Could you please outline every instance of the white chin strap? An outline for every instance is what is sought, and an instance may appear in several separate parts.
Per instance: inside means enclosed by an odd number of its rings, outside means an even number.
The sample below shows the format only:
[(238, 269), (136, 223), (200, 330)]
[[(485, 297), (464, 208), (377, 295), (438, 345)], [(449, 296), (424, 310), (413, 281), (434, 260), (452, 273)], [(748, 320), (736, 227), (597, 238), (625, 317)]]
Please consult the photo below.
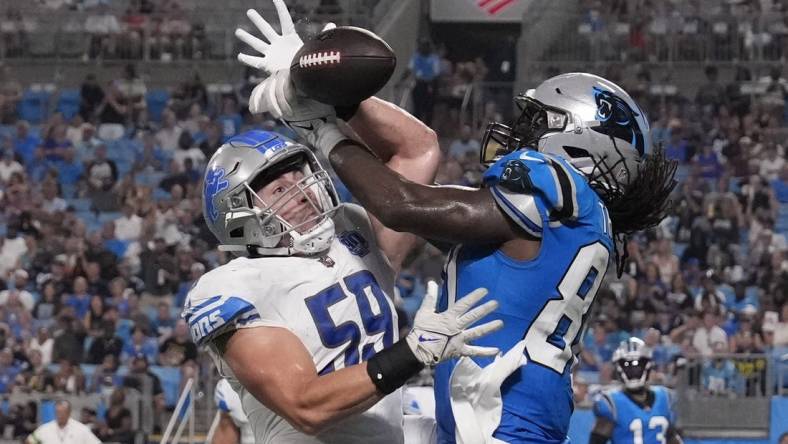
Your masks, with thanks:
[(332, 217), (326, 217), (323, 221), (303, 234), (300, 234), (295, 230), (288, 232), (292, 239), (292, 251), (300, 254), (311, 255), (319, 253), (328, 249), (331, 245), (335, 236), (335, 227)]

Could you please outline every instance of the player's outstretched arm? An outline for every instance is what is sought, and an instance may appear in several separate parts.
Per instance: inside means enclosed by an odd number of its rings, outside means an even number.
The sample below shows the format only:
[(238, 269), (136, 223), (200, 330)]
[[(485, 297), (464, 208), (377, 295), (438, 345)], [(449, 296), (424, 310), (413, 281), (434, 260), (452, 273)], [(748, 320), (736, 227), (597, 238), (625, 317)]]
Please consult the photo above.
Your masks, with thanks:
[(471, 327), (476, 322), (497, 309), (497, 303), (492, 300), (473, 308), (487, 294), (485, 289), (476, 289), (444, 312), (436, 313), (437, 287), (433, 282), (414, 321), (413, 329), (406, 338), (379, 352), (368, 361), (319, 376), (311, 357), (301, 341), (287, 329), (275, 327), (259, 327), (235, 330), (214, 339), (213, 344), (241, 384), (256, 398), (304, 434), (316, 435), (342, 419), (365, 410), (388, 394), (400, 387), (426, 365), (434, 365), (444, 360), (464, 356), (494, 356), (499, 349), (469, 345), (471, 341), (501, 328), (503, 324), (498, 320)]
[[(392, 103), (373, 97), (362, 102), (348, 124), (373, 153), (390, 169), (410, 181), (421, 184), (430, 184), (434, 182), (441, 154), (437, 136), (434, 131), (406, 111)], [(387, 257), (395, 270), (399, 269), (402, 262), (418, 241), (417, 237), (407, 232), (395, 231), (381, 223), (373, 214), (372, 221), (378, 244)], [(362, 170), (356, 174), (366, 175)]]
[(421, 185), (408, 180), (387, 167), (364, 148), (352, 141), (342, 141), (329, 152), (329, 159), (340, 178), (365, 208), (386, 226), (395, 230), (411, 232), (422, 237), (456, 243), (491, 243), (504, 242), (522, 236), (521, 231), (501, 210), (488, 189), (475, 190)]

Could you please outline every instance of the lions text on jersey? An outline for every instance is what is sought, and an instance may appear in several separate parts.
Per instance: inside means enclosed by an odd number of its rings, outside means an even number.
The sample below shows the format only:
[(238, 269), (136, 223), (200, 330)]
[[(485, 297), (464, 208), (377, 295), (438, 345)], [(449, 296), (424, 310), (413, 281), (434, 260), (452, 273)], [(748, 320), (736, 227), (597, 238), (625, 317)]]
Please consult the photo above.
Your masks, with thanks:
[(212, 340), (229, 330), (262, 326), (286, 328), (297, 336), (311, 355), (318, 373), (322, 375), (366, 360), (398, 338), (397, 315), (390, 298), (393, 293), (394, 276), (387, 260), (379, 250), (366, 212), (357, 205), (341, 205), (334, 218), (337, 235), (327, 253), (318, 258), (293, 256), (282, 257), (238, 258), (205, 274), (189, 293), (183, 315), (189, 324), (194, 342), (206, 345), (220, 372), (239, 395), (254, 432), (256, 443), (399, 443), (403, 442), (401, 394), (399, 390), (386, 397), (364, 413), (344, 420), (342, 424), (316, 436), (307, 436), (299, 432), (252, 396), (237, 380), (212, 344)]
[[(525, 261), (514, 260), (493, 246), (457, 246), (450, 252), (445, 271), (443, 292), (439, 304), (439, 311), (455, 302), (456, 297), (479, 287), (486, 287), (501, 304), (491, 316), (505, 321), (502, 329), (476, 341), (477, 345), (498, 347), (505, 352), (524, 339), (528, 362), (506, 379), (501, 388), (502, 417), (493, 437), (510, 443), (531, 442), (561, 443), (565, 440), (573, 407), (570, 373), (585, 321), (607, 267), (613, 246), (609, 216), (606, 209), (583, 175), (562, 159), (534, 151), (520, 150), (505, 156), (488, 169), (483, 178), (502, 210), (528, 234), (541, 240), (540, 252), (535, 258)], [(435, 380), (436, 408), (440, 443), (455, 443), (455, 421), (450, 402), (450, 378), (457, 361), (448, 361), (437, 366)], [(491, 358), (473, 358), (481, 368), (492, 362)]]
[(596, 417), (611, 421), (614, 425), (611, 440), (613, 444), (663, 444), (667, 443), (668, 429), (675, 424), (675, 417), (672, 407), (670, 393), (666, 388), (658, 386), (652, 386), (648, 388), (653, 394), (653, 401), (649, 407), (639, 405), (635, 402), (622, 390), (616, 390), (600, 394), (594, 404), (593, 410)]

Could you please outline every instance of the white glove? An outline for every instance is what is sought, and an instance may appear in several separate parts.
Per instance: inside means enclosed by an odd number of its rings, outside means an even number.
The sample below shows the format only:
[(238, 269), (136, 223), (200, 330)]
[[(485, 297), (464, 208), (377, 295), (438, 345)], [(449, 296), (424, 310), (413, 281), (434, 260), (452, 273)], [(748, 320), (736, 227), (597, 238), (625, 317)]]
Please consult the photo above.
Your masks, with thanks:
[[(296, 32), (291, 16), (283, 0), (272, 0), (277, 11), (281, 29), (282, 35), (277, 34), (271, 25), (254, 9), (249, 9), (246, 14), (260, 32), (268, 41), (267, 43), (244, 30), (239, 28), (235, 29), (235, 36), (258, 52), (262, 57), (239, 53), (237, 57), (244, 64), (263, 71), (267, 74), (271, 74), (281, 69), (289, 68), (294, 56), (303, 45), (303, 42)], [(335, 28), (335, 24), (327, 23), (321, 32)]]
[(442, 361), (463, 356), (495, 356), (499, 350), (494, 347), (484, 347), (469, 345), (471, 341), (501, 328), (504, 322), (496, 320), (471, 328), (465, 328), (497, 309), (498, 305), (497, 301), (491, 300), (480, 306), (472, 309), (488, 292), (483, 288), (477, 289), (460, 299), (451, 307), (440, 313), (435, 312), (438, 291), (437, 284), (430, 280), (424, 300), (415, 317), (413, 328), (405, 339), (416, 357), (425, 365), (433, 366)]
[(450, 377), (450, 400), (456, 426), (455, 437), (457, 444), (501, 444), (504, 442), (492, 437), (498, 427), (502, 416), (502, 400), (500, 388), (505, 380), (516, 370), (528, 362), (524, 354), (525, 340), (521, 340), (502, 357), (497, 355), (493, 363), (481, 368), (472, 360), (466, 357), (460, 358)]
[(336, 125), (336, 115), (333, 107), (313, 100), (298, 94), (294, 86), (290, 80), (289, 69), (282, 69), (275, 72), (253, 89), (249, 99), (249, 111), (254, 114), (268, 112), (274, 117), (280, 119), (292, 129), (310, 145), (327, 157), (329, 152), (341, 141), (349, 138), (343, 134)]

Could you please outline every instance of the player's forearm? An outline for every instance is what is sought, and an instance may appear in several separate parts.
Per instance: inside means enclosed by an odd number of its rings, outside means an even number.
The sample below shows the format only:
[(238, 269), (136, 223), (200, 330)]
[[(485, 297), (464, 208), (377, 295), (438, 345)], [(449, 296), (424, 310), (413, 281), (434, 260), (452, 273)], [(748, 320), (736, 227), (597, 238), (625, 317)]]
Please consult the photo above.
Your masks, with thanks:
[(440, 155), (440, 149), (437, 137), (434, 131), (404, 110), (391, 103), (373, 97), (361, 103), (355, 115), (349, 122), (351, 127), (377, 156), (390, 168), (409, 180), (419, 183), (432, 183), (436, 174)]
[(352, 142), (343, 142), (331, 151), (329, 158), (336, 173), (358, 201), (385, 226), (400, 232), (409, 232), (421, 237), (449, 242), (478, 243), (488, 243), (501, 242), (512, 238), (513, 232), (509, 222), (500, 213), (493, 199), (485, 194), (452, 188), (426, 186), (409, 181), (384, 165), (369, 152)]
[(282, 413), (294, 427), (307, 434), (314, 435), (328, 428), (340, 420), (364, 411), (381, 399), (383, 395), (379, 393), (367, 374), (366, 363), (339, 370), (323, 376), (315, 378), (305, 385), (302, 391), (296, 395), (287, 411)]

